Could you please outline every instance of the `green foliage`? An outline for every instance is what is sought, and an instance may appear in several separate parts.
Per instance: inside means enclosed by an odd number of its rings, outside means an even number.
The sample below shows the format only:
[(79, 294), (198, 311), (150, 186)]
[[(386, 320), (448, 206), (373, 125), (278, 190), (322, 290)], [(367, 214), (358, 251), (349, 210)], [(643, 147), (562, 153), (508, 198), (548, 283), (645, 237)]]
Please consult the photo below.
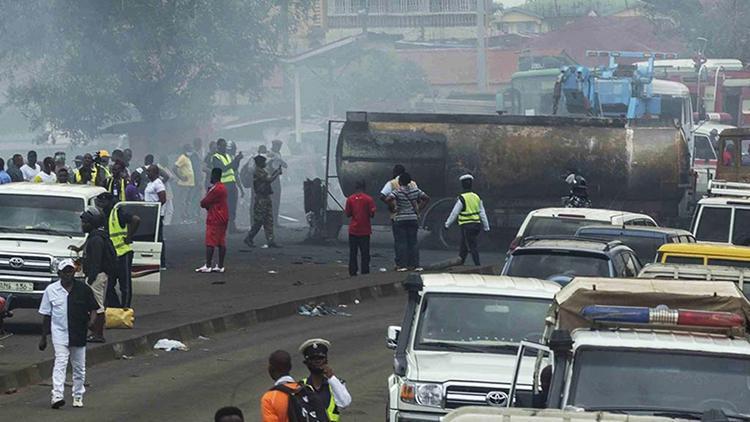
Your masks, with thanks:
[(428, 94), (429, 85), (425, 74), (421, 67), (410, 61), (401, 59), (395, 53), (372, 49), (358, 53), (346, 63), (334, 64), (327, 69), (319, 67), (313, 68), (303, 76), (303, 96), (305, 110), (322, 114), (328, 114), (330, 101), (333, 102), (334, 112), (361, 109), (378, 109), (383, 111), (408, 108), (409, 100), (420, 94)]
[[(217, 91), (227, 91), (256, 97), (264, 79), (273, 68), (283, 23), (277, 0), (2, 0), (0, 6), (0, 57), (10, 86), (8, 97), (10, 103), (20, 108), (36, 127), (50, 122), (54, 129), (78, 138), (95, 135), (104, 125), (133, 118), (151, 121), (174, 118), (197, 120), (210, 118), (214, 96)], [(311, 4), (311, 0), (294, 2), (301, 7)]]

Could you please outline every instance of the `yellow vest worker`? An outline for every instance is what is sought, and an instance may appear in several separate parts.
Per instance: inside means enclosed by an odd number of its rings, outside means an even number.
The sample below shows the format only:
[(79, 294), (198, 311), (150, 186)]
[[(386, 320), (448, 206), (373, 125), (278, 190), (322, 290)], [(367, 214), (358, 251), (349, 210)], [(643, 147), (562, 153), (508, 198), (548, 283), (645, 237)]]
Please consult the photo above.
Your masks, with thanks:
[(474, 177), (468, 173), (458, 178), (461, 184), (464, 192), (458, 197), (451, 213), (445, 223), (445, 228), (448, 229), (456, 219), (461, 230), (461, 243), (459, 253), (462, 265), (470, 252), (475, 266), (480, 266), (480, 261), (477, 246), (477, 238), (482, 229), (486, 232), (490, 230), (489, 222), (481, 198), (475, 193), (472, 190), (473, 181)]
[(328, 353), (330, 346), (330, 342), (324, 339), (317, 338), (307, 340), (299, 347), (299, 351), (303, 354), (305, 364), (310, 371), (309, 377), (302, 379), (301, 382), (312, 387), (321, 403), (325, 406), (329, 421), (334, 422), (340, 422), (340, 414), (339, 410), (347, 407), (351, 404), (352, 398), (346, 387), (345, 382), (337, 378), (328, 362)]
[(228, 183), (236, 183), (235, 173), (232, 164), (233, 160), (231, 156), (225, 153), (223, 154), (216, 152), (213, 157), (219, 160), (226, 169), (222, 169), (222, 175), (221, 182), (225, 184)]
[(75, 184), (84, 184), (95, 185), (96, 183), (98, 171), (98, 166), (95, 165), (90, 169), (91, 173), (91, 178), (87, 182), (83, 183), (82, 171), (85, 168), (78, 169), (75, 173)]

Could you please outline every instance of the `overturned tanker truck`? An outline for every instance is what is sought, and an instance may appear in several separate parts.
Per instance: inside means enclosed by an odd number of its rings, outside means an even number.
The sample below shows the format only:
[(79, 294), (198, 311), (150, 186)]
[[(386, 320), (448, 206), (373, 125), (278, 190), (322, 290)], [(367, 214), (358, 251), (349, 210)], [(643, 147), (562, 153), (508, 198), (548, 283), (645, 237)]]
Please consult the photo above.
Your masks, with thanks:
[[(344, 195), (352, 194), (357, 180), (367, 180), (367, 191), (376, 199), (383, 184), (391, 178), (393, 165), (402, 163), (421, 188), (433, 199), (421, 216), (421, 227), (431, 231), (433, 238), (446, 245), (454, 242), (458, 233), (443, 230), (443, 223), (450, 212), (460, 191), (459, 176), (468, 172), (475, 176), (474, 190), (482, 197), (495, 235), (511, 237), (529, 211), (537, 208), (561, 206), (561, 199), (569, 192), (564, 180), (570, 170), (582, 175), (588, 180), (589, 195), (595, 207), (648, 213), (662, 224), (677, 224), (689, 194), (690, 165), (688, 147), (681, 129), (673, 127), (630, 127), (624, 119), (543, 116), (467, 115), (349, 112), (339, 135), (336, 150), (337, 176)], [(388, 224), (388, 212), (382, 207), (376, 218), (376, 224)]]

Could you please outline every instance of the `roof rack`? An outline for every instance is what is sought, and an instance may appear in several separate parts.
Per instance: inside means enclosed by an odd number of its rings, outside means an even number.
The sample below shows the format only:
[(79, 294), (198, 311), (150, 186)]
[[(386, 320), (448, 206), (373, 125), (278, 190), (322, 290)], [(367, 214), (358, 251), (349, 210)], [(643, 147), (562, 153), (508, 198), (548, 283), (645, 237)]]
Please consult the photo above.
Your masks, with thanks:
[(722, 180), (710, 180), (708, 187), (708, 192), (709, 196), (725, 196), (741, 198), (750, 198), (750, 183), (730, 182)]
[(605, 245), (605, 252), (616, 246), (623, 245), (623, 242), (618, 240), (606, 239), (594, 237), (590, 237), (570, 235), (536, 235), (534, 236), (528, 236), (522, 239), (520, 245), (522, 246), (531, 241), (554, 240), (586, 241), (590, 242), (599, 243)]

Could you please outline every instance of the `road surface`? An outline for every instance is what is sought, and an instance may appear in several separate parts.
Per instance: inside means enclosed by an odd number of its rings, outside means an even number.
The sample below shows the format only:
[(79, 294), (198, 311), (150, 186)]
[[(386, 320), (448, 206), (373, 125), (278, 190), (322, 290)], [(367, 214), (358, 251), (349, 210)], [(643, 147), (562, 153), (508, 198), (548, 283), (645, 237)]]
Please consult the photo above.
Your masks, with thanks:
[(49, 384), (28, 387), (12, 395), (0, 396), (0, 420), (29, 422), (34, 421), (211, 421), (215, 409), (227, 405), (239, 406), (245, 413), (246, 421), (259, 421), (259, 397), (273, 384), (267, 373), (267, 356), (277, 348), (288, 350), (294, 357), (293, 376), (300, 377), (307, 375), (296, 347), (308, 337), (323, 337), (332, 341), (331, 365), (337, 374), (346, 381), (354, 400), (353, 405), (343, 412), (342, 421), (383, 421), (386, 402), (386, 379), (391, 370), (392, 352), (385, 347), (386, 326), (401, 323), (405, 301), (404, 295), (365, 302), (345, 308), (353, 317), (331, 316), (314, 318), (295, 316), (220, 335), (211, 339), (193, 341), (188, 352), (162, 352), (106, 363), (89, 368), (87, 377), (90, 384), (83, 409), (74, 409), (68, 405), (60, 410), (49, 409)]

